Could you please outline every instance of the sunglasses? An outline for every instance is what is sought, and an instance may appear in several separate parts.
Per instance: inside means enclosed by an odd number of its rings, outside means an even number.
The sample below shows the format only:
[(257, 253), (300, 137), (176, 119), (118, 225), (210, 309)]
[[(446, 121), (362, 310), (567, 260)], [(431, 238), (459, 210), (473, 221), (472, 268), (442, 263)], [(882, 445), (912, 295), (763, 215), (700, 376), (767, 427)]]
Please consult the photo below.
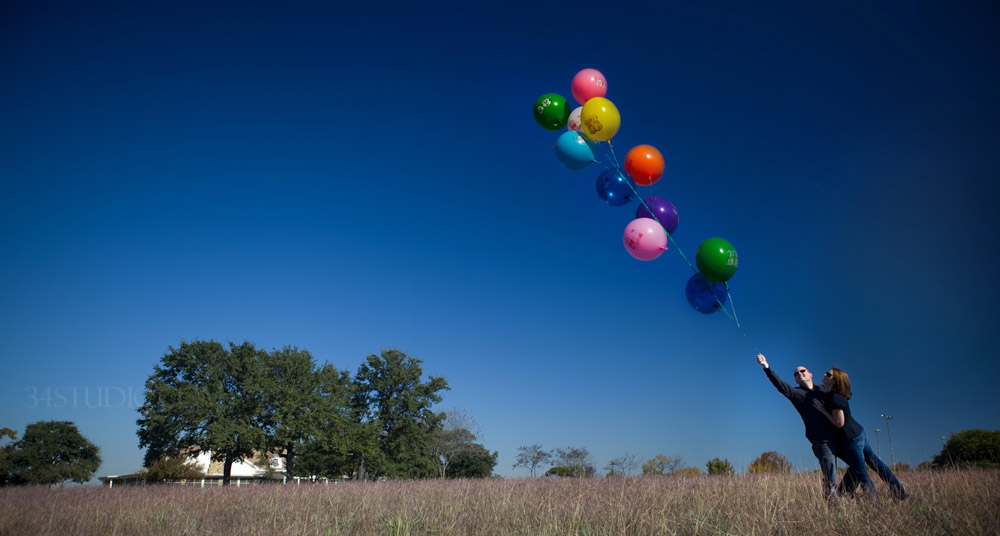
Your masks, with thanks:
[(806, 369), (802, 369), (794, 371), (795, 374), (804, 374), (808, 372)]
[(829, 372), (826, 372), (824, 375), (824, 377), (830, 377), (833, 375)]

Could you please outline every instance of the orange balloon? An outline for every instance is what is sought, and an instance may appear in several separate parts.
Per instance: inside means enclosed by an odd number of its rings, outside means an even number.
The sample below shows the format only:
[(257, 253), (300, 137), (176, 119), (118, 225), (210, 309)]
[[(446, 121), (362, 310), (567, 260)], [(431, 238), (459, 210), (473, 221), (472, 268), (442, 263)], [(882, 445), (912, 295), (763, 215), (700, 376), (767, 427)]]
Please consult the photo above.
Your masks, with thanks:
[(632, 177), (636, 184), (647, 186), (653, 184), (663, 175), (665, 167), (663, 156), (656, 148), (649, 145), (640, 145), (633, 148), (627, 153), (624, 166), (627, 173)]

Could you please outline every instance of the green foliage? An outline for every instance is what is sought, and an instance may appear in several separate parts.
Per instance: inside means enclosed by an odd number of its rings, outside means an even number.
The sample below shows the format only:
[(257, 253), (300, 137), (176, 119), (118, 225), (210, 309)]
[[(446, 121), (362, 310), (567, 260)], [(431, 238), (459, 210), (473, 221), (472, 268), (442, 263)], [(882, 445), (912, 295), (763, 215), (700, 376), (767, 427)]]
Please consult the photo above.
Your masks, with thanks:
[(994, 468), (1000, 467), (1000, 431), (990, 431), (979, 429), (970, 429), (952, 435), (944, 446), (940, 454), (936, 455), (933, 459), (934, 465), (950, 467), (971, 467)]
[(548, 463), (552, 460), (552, 452), (541, 449), (543, 448), (538, 444), (534, 444), (529, 446), (520, 446), (518, 449), (519, 453), (513, 468), (522, 467), (528, 468), (533, 479), (535, 477), (537, 468), (540, 465)]
[(12, 470), (8, 462), (9, 453), (13, 450), (12, 444), (17, 438), (17, 433), (13, 430), (5, 427), (0, 429), (0, 441), (7, 437), (10, 443), (0, 446), (0, 487), (14, 483), (13, 478)]
[(328, 445), (335, 442), (342, 449), (344, 444), (340, 440), (349, 424), (348, 379), (347, 372), (338, 370), (328, 363), (319, 369), (309, 351), (287, 346), (285, 348), (267, 353), (260, 362), (262, 378), (261, 386), (264, 406), (264, 427), (268, 440), (268, 450), (284, 454), (286, 477), (293, 478), (296, 473), (296, 454), (306, 441), (318, 440)]
[(440, 391), (449, 389), (447, 383), (442, 377), (430, 377), (427, 382), (422, 382), (421, 361), (395, 349), (381, 351), (380, 356), (370, 355), (359, 368), (352, 385), (352, 403), (359, 422), (364, 425), (360, 430), (367, 440), (374, 439), (378, 450), (374, 457), (362, 456), (361, 465), (367, 464), (364, 470), (375, 476), (385, 476), (391, 478), (418, 478), (438, 475), (440, 463), (432, 449), (432, 433), (442, 425), (444, 414), (432, 412), (431, 405), (441, 401)]
[(748, 468), (748, 472), (756, 474), (767, 473), (776, 473), (787, 474), (791, 472), (791, 463), (782, 455), (775, 451), (767, 451), (751, 463)]
[[(27, 426), (24, 435), (21, 439), (3, 447), (3, 459), (4, 471), (2, 479), (4, 484), (60, 484), (69, 481), (83, 483), (89, 480), (101, 465), (100, 449), (81, 434), (74, 423), (67, 421), (40, 421)], [(16, 437), (8, 428), (3, 435)]]
[(706, 467), (708, 475), (730, 475), (735, 474), (735, 471), (728, 459), (721, 459), (716, 457), (710, 460), (706, 463)]
[(445, 474), (449, 478), (488, 478), (492, 473), (497, 462), (498, 452), (490, 453), (484, 446), (477, 444), (471, 444), (449, 456)]
[(673, 457), (669, 457), (662, 454), (658, 454), (653, 458), (649, 460), (642, 465), (642, 476), (662, 476), (671, 474), (681, 468), (683, 461), (680, 456)]
[(578, 466), (566, 467), (568, 466), (555, 466), (546, 471), (545, 476), (572, 477), (581, 478), (585, 476), (583, 468)]
[(366, 455), (370, 457), (377, 449), (373, 433), (366, 433), (362, 424), (354, 420), (349, 398), (350, 392), (350, 378), (348, 373), (337, 369), (328, 363), (315, 371), (317, 394), (310, 415), (314, 422), (313, 434), (299, 444), (298, 467), (301, 473), (335, 479), (352, 474), (360, 464), (360, 460)]
[[(431, 406), (441, 400), (439, 392), (448, 388), (444, 378), (432, 377), (423, 382), (420, 362), (395, 349), (367, 357), (352, 382), (351, 375), (328, 364), (318, 368), (309, 351), (291, 347), (264, 353), (248, 342), (227, 347), (215, 341), (196, 341), (169, 348), (146, 383), (146, 399), (139, 411), (139, 445), (146, 448), (146, 466), (174, 452), (197, 454), (210, 450), (215, 461), (224, 461), (226, 484), (233, 462), (251, 458), (258, 450), (277, 453), (285, 458), (286, 475), (292, 477), (298, 472), (331, 478), (352, 477), (357, 478), (380, 477), (403, 478), (444, 476), (443, 455), (457, 453), (451, 446), (472, 442), (457, 432), (445, 442), (448, 448), (436, 449), (434, 434), (441, 430), (444, 414), (431, 411)], [(471, 457), (462, 462), (472, 464)]]
[(575, 474), (586, 477), (595, 477), (596, 471), (591, 462), (589, 451), (585, 448), (568, 447), (565, 449), (557, 448), (555, 452), (555, 457), (562, 466), (572, 468)]
[(688, 467), (675, 470), (672, 474), (679, 476), (697, 476), (705, 474), (700, 468), (696, 467)]
[(177, 348), (170, 348), (147, 381), (145, 403), (139, 409), (139, 447), (147, 447), (146, 466), (169, 453), (211, 451), (213, 459), (224, 462), (224, 483), (228, 483), (232, 462), (251, 458), (255, 450), (264, 450), (268, 447), (266, 403), (264, 396), (265, 379), (260, 364), (267, 359), (266, 353), (258, 350), (249, 341), (238, 345), (231, 343), (229, 350), (216, 341), (195, 341), (190, 343), (184, 342)]
[(175, 480), (191, 480), (204, 478), (205, 474), (200, 468), (187, 462), (186, 457), (180, 455), (163, 457), (151, 463), (141, 474), (142, 480), (148, 482), (177, 481)]
[(911, 470), (911, 466), (909, 464), (902, 462), (898, 462), (893, 466), (891, 466), (891, 470), (895, 473), (906, 472)]
[[(446, 413), (442, 427), (432, 431), (431, 448), (435, 458), (441, 461), (440, 470), (440, 476), (447, 477), (485, 478), (491, 475), (496, 462), (495, 457), (490, 461), (489, 453), (485, 447), (475, 442), (477, 438), (476, 434), (470, 430), (477, 427), (474, 420), (463, 412), (451, 411)], [(463, 467), (451, 467), (457, 460)], [(469, 465), (478, 465), (479, 469), (469, 469)]]
[(635, 456), (627, 452), (624, 455), (610, 460), (607, 466), (605, 466), (606, 476), (608, 477), (625, 476), (631, 475), (637, 465)]

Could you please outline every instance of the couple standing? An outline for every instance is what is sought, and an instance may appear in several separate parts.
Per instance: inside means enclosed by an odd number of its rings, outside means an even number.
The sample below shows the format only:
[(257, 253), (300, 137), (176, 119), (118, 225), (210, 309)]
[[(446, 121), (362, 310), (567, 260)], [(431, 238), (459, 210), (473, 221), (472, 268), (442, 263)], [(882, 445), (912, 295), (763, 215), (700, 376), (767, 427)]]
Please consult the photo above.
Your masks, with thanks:
[[(793, 387), (776, 375), (769, 365), (764, 355), (758, 353), (757, 361), (763, 368), (769, 380), (791, 402), (802, 418), (806, 429), (806, 436), (812, 445), (812, 449), (820, 464), (825, 496), (831, 500), (839, 494), (853, 494), (858, 484), (873, 500), (877, 500), (875, 489), (866, 466), (871, 466), (883, 481), (888, 484), (893, 496), (898, 499), (905, 499), (907, 495), (903, 487), (889, 468), (875, 455), (867, 441), (862, 426), (852, 418), (848, 401), (851, 397), (849, 378), (844, 371), (834, 368), (825, 373), (821, 386), (813, 385), (813, 374), (804, 366), (795, 367), (794, 376), (797, 387)], [(835, 457), (840, 457), (850, 467), (840, 485), (835, 488), (836, 478)]]

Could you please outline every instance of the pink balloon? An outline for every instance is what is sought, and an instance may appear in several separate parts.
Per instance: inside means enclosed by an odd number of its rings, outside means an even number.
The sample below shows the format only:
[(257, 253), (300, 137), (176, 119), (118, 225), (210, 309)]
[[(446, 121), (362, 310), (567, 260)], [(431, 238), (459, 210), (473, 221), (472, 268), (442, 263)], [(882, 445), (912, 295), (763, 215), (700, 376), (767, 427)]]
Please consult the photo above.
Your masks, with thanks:
[(574, 98), (581, 104), (594, 97), (605, 97), (607, 90), (607, 82), (603, 74), (595, 69), (589, 68), (582, 70), (576, 74), (572, 82), (571, 90)]
[(649, 218), (637, 218), (628, 224), (623, 235), (623, 242), (628, 253), (638, 260), (647, 261), (655, 259), (667, 250), (667, 234), (663, 228), (656, 220)]

